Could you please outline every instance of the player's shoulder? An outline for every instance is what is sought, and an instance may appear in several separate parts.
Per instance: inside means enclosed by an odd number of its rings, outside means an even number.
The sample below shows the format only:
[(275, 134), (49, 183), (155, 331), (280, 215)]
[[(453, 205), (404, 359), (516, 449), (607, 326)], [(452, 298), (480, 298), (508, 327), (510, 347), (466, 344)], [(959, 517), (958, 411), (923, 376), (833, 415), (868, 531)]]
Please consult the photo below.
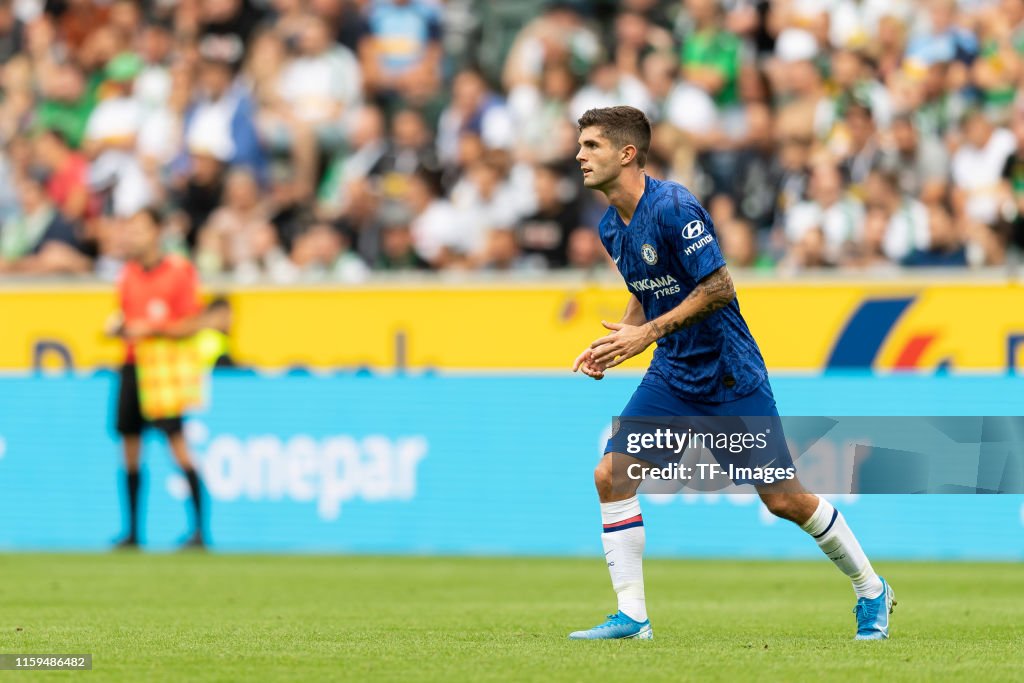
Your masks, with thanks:
[(674, 225), (681, 219), (692, 220), (703, 220), (706, 214), (698, 199), (684, 186), (674, 181), (668, 180), (658, 180), (651, 178), (650, 187), (652, 198), (652, 206), (656, 214), (663, 220), (667, 220)]
[(124, 287), (142, 274), (142, 269), (140, 265), (134, 261), (128, 260), (121, 267), (117, 277), (117, 282), (120, 287)]
[(175, 276), (184, 278), (186, 277), (190, 278), (195, 276), (197, 272), (193, 263), (187, 258), (179, 254), (165, 254), (163, 266), (169, 271), (172, 272)]
[(648, 181), (648, 186), (655, 204), (661, 205), (675, 203), (695, 204), (699, 206), (699, 203), (695, 196), (683, 185), (675, 181), (650, 177)]

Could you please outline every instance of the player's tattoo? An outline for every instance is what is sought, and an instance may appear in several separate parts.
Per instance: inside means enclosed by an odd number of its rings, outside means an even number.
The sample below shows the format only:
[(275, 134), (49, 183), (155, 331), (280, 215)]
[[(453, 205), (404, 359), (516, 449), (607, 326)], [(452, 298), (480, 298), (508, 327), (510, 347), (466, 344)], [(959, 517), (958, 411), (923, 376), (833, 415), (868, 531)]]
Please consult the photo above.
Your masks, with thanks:
[(684, 306), (693, 299), (706, 298), (702, 308), (688, 316), (675, 320), (662, 320), (670, 317), (672, 312), (648, 323), (659, 339), (684, 328), (698, 323), (717, 311), (727, 306), (736, 296), (734, 284), (726, 267), (723, 266), (703, 280), (693, 289), (680, 306)]

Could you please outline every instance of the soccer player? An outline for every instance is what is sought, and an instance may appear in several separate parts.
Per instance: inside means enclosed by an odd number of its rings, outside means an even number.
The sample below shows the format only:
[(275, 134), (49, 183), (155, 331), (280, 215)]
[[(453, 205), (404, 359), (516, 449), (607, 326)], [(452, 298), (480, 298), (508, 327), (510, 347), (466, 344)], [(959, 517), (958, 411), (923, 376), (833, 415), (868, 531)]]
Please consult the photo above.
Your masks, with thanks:
[[(578, 159), (586, 187), (604, 192), (610, 204), (599, 225), (600, 238), (631, 292), (624, 316), (618, 323), (601, 322), (609, 333), (593, 342), (575, 361), (573, 368), (598, 381), (609, 370), (657, 343), (652, 363), (621, 416), (779, 416), (761, 354), (745, 322), (708, 213), (688, 190), (676, 183), (647, 177), (644, 168), (651, 137), (650, 123), (641, 111), (625, 106), (588, 110), (579, 120)], [(627, 475), (631, 463), (647, 467), (651, 464), (613, 449), (614, 436), (594, 473), (603, 523), (602, 540), (619, 611), (594, 628), (570, 633), (570, 639), (652, 639), (653, 633), (647, 614), (642, 567), (645, 533), (637, 491), (640, 481)], [(889, 636), (889, 615), (895, 602), (892, 589), (875, 572), (842, 515), (829, 502), (804, 490), (796, 479), (756, 487), (762, 501), (774, 515), (794, 522), (811, 536), (836, 567), (851, 579), (856, 596), (857, 639), (883, 639)]]
[(136, 364), (136, 345), (139, 340), (158, 337), (184, 339), (196, 333), (202, 325), (202, 308), (198, 296), (197, 272), (189, 261), (177, 256), (164, 254), (161, 248), (161, 220), (153, 209), (144, 209), (127, 220), (123, 228), (127, 260), (119, 284), (121, 320), (111, 332), (125, 340), (125, 361), (121, 369), (116, 428), (122, 438), (126, 474), (125, 479), (130, 526), (126, 535), (116, 546), (120, 548), (138, 547), (138, 509), (140, 482), (141, 435), (145, 427), (155, 427), (166, 435), (170, 449), (190, 488), (193, 514), (193, 530), (184, 545), (190, 548), (204, 548), (201, 483), (194, 466), (183, 432), (183, 420), (181, 414), (148, 421), (142, 412)]

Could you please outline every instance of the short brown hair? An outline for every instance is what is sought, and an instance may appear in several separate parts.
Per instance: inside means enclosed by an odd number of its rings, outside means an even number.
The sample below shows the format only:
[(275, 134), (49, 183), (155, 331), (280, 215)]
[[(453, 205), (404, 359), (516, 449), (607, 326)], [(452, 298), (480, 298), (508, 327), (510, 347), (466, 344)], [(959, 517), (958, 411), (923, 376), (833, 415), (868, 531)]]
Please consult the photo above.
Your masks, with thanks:
[(645, 167), (651, 139), (651, 125), (647, 117), (641, 110), (628, 106), (615, 106), (606, 108), (597, 108), (586, 111), (578, 120), (579, 131), (591, 127), (601, 127), (603, 135), (620, 148), (629, 145), (635, 146), (637, 152), (636, 159), (640, 169)]

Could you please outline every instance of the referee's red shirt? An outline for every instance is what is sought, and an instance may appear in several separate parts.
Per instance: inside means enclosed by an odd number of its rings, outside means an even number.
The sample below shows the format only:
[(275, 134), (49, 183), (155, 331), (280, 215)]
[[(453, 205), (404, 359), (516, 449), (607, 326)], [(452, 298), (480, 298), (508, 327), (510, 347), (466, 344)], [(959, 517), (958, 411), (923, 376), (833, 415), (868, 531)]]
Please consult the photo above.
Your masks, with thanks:
[[(128, 262), (123, 269), (119, 284), (121, 309), (125, 324), (144, 322), (160, 329), (198, 314), (201, 309), (198, 290), (198, 275), (193, 265), (187, 259), (174, 255), (166, 255), (156, 266), (148, 270), (135, 262)], [(134, 362), (134, 343), (126, 342), (125, 363)]]

